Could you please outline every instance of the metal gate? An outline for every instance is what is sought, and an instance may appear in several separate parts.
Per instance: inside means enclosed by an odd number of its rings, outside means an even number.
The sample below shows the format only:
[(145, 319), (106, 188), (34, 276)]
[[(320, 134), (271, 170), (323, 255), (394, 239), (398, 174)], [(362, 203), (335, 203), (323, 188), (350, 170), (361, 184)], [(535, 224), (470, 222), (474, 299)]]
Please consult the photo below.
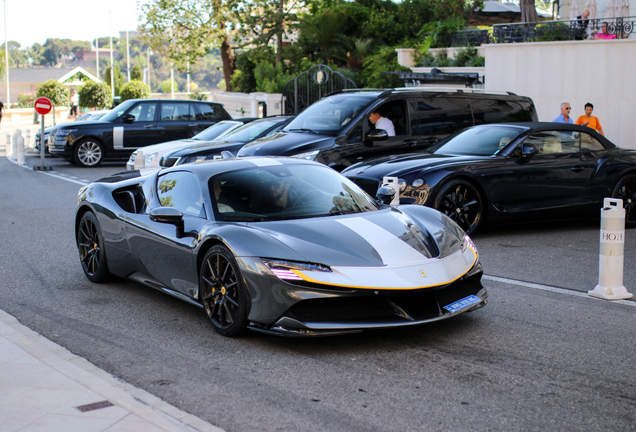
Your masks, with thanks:
[(320, 64), (312, 67), (307, 71), (300, 74), (295, 78), (287, 82), (282, 93), (282, 113), (285, 115), (293, 115), (297, 114), (313, 103), (329, 93), (344, 89), (353, 89), (357, 88), (354, 82), (338, 72), (334, 71), (328, 66)]

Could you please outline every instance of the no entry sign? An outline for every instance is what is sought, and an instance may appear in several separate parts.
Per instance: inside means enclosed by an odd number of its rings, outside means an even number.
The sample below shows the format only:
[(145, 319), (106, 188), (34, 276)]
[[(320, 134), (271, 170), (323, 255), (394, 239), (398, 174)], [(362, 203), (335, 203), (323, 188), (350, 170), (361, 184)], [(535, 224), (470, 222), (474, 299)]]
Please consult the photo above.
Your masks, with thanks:
[(46, 115), (47, 114), (51, 111), (52, 107), (52, 103), (51, 102), (48, 98), (44, 97), (40, 97), (35, 100), (34, 104), (35, 110), (38, 114), (42, 115)]

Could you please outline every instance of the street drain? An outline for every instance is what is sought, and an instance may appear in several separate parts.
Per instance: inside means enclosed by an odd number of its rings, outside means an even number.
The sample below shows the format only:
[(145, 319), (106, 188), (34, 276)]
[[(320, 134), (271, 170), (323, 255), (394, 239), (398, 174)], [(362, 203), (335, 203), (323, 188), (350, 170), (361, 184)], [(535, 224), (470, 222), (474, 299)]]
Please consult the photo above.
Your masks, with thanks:
[(75, 407), (77, 409), (81, 412), (87, 412), (95, 410), (109, 407), (114, 406), (112, 403), (107, 400), (106, 400), (94, 403)]

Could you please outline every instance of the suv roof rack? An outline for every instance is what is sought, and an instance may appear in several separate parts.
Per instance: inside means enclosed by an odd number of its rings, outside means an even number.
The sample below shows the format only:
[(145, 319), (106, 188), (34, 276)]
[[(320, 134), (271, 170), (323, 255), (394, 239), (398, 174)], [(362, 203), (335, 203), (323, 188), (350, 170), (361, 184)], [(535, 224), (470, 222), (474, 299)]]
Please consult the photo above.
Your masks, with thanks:
[(450, 92), (465, 93), (488, 93), (497, 94), (517, 96), (513, 93), (508, 91), (489, 90), (485, 89), (473, 88), (440, 87), (434, 86), (419, 86), (417, 87), (406, 87), (394, 88), (393, 91), (400, 92), (418, 91), (445, 92), (452, 93)]

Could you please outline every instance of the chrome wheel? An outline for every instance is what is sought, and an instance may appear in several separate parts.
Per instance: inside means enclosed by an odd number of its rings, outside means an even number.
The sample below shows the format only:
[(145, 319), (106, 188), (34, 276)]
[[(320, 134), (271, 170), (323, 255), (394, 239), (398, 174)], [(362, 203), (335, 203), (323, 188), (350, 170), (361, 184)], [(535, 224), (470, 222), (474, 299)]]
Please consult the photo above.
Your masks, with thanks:
[(89, 140), (86, 140), (76, 144), (75, 157), (76, 162), (81, 166), (88, 167), (96, 166), (100, 164), (102, 160), (103, 156), (103, 150), (101, 144), (97, 142)]
[(206, 313), (215, 330), (226, 336), (235, 336), (241, 333), (245, 329), (247, 318), (247, 310), (246, 292), (237, 263), (229, 250), (222, 246), (215, 246), (207, 252), (204, 258), (200, 272), (200, 279), (199, 286), (203, 305)]
[(636, 175), (628, 175), (620, 179), (613, 191), (612, 196), (614, 198), (618, 198), (623, 200), (623, 204), (626, 211), (625, 216), (625, 226), (629, 228), (636, 227)]
[(449, 217), (461, 227), (467, 234), (471, 234), (477, 230), (482, 220), (483, 211), (482, 200), (478, 191), (468, 182), (461, 180), (456, 180), (450, 182), (443, 186), (435, 202), (435, 208)]
[(84, 272), (88, 279), (94, 282), (100, 282), (106, 280), (110, 274), (107, 267), (106, 258), (103, 243), (103, 239), (96, 216), (91, 212), (86, 212), (81, 219), (77, 231), (77, 241), (81, 263)]

